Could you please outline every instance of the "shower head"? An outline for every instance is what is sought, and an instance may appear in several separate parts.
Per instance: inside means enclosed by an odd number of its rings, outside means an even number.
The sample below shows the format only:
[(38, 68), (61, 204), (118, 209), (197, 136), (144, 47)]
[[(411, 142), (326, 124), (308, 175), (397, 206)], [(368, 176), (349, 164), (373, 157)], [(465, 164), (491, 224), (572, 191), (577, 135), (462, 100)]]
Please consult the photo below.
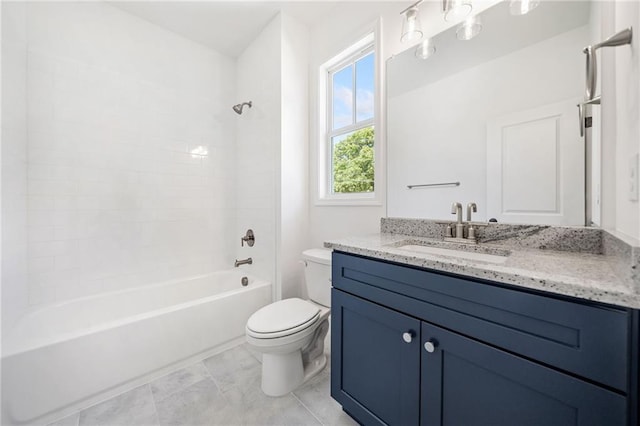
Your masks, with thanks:
[(252, 106), (252, 102), (250, 101), (248, 102), (244, 102), (240, 104), (235, 105), (231, 108), (238, 114), (241, 115), (243, 111), (244, 106), (247, 105), (250, 109)]

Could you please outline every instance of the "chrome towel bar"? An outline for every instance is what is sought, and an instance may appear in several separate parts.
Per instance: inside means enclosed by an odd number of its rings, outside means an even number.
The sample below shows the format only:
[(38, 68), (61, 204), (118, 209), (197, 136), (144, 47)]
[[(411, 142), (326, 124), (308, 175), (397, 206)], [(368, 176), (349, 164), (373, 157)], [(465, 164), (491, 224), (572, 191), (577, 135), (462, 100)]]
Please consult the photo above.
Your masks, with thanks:
[(454, 182), (434, 183), (425, 184), (411, 185), (407, 185), (407, 189), (411, 189), (419, 187), (433, 187), (452, 186), (456, 186), (454, 187), (460, 186), (460, 182), (458, 181), (459, 182)]

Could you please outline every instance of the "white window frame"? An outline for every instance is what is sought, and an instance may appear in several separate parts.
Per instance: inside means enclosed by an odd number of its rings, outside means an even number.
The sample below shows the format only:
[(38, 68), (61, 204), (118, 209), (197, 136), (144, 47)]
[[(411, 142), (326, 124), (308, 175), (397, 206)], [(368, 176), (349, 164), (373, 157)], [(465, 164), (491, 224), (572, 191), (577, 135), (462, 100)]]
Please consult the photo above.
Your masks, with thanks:
[[(381, 85), (381, 49), (379, 33), (379, 21), (367, 31), (366, 35), (321, 66), (319, 70), (318, 135), (318, 182), (314, 205), (325, 206), (340, 205), (363, 206), (382, 206), (384, 160), (382, 154), (382, 135), (384, 130), (381, 124)], [(332, 137), (371, 126), (374, 126), (374, 191), (363, 193), (332, 193)], [(337, 131), (332, 130), (333, 108), (331, 73), (337, 71), (371, 53), (374, 52), (374, 118), (342, 127)], [(356, 95), (355, 86), (353, 92), (354, 100)]]

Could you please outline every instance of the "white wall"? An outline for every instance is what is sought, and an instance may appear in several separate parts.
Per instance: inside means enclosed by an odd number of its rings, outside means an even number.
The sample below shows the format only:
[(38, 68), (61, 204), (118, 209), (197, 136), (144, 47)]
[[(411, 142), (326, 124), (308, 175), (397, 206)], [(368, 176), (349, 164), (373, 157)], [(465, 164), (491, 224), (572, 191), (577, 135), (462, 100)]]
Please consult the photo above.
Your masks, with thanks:
[[(612, 48), (614, 59), (602, 65), (611, 66), (615, 73), (615, 90), (609, 93), (614, 96), (616, 116), (615, 127), (615, 136), (603, 137), (603, 144), (615, 140), (616, 154), (616, 230), (640, 240), (640, 210), (638, 201), (629, 201), (629, 163), (632, 157), (639, 154), (640, 148), (640, 39), (639, 35), (640, 27), (640, 3), (636, 1), (618, 1), (616, 3), (613, 33), (604, 35), (608, 36), (629, 26), (633, 26), (634, 33), (631, 45)], [(603, 97), (610, 95), (603, 89)]]
[[(22, 48), (22, 72), (5, 74), (17, 91), (16, 75), (28, 75), (28, 100), (26, 78), (18, 97), (28, 108), (29, 125), (28, 158), (25, 117), (23, 139), (13, 138), (25, 158), (7, 156), (19, 169), (9, 184), (21, 186), (22, 211), (18, 202), (10, 203), (16, 215), (3, 214), (13, 231), (2, 242), (17, 254), (21, 247), (24, 267), (21, 271), (16, 256), (3, 258), (14, 266), (6, 272), (18, 277), (2, 290), (7, 294), (7, 314), (16, 306), (15, 318), (25, 307), (188, 275), (232, 267), (234, 258), (254, 257), (255, 265), (243, 267), (278, 284), (274, 297), (301, 295), (300, 252), (307, 247), (308, 223), (308, 124), (308, 37), (306, 28), (288, 16), (276, 16), (236, 61), (102, 3), (35, 3), (21, 6), (28, 26)], [(249, 227), (255, 230), (257, 244), (252, 248), (239, 248), (239, 239)], [(230, 108), (233, 104), (251, 99), (254, 106), (239, 117)], [(21, 235), (17, 226), (19, 217), (26, 221)]]
[(309, 183), (308, 160), (308, 139), (309, 91), (308, 58), (309, 44), (307, 28), (288, 15), (282, 14), (282, 44), (281, 48), (282, 60), (281, 74), (282, 84), (282, 115), (281, 120), (282, 138), (280, 149), (279, 228), (279, 263), (278, 267), (282, 298), (305, 296), (303, 285), (303, 269), (300, 263), (301, 252), (307, 248), (309, 229), (308, 187)]
[(235, 202), (233, 157), (235, 116), (230, 108), (235, 99), (235, 61), (104, 3), (27, 3), (28, 67), (27, 71), (28, 155), (28, 284), (30, 305), (63, 300), (104, 291), (140, 285), (231, 267), (232, 257), (230, 244)]
[(308, 231), (308, 171), (307, 167), (308, 145), (308, 39), (307, 28), (286, 14), (278, 14), (238, 58), (238, 102), (252, 100), (254, 106), (237, 119), (238, 144), (237, 167), (238, 191), (237, 197), (238, 211), (237, 235), (241, 235), (250, 227), (257, 234), (255, 247), (236, 248), (238, 258), (252, 257), (254, 263), (241, 268), (274, 282), (274, 299), (303, 296), (301, 254), (306, 247)]
[(1, 128), (2, 150), (1, 154), (2, 180), (2, 225), (2, 267), (1, 286), (2, 335), (5, 336), (12, 323), (28, 307), (27, 266), (27, 173), (26, 165), (27, 153), (26, 76), (27, 58), (26, 3), (2, 2), (2, 119)]
[[(312, 29), (310, 36), (310, 121), (310, 144), (309, 161), (310, 179), (309, 244), (314, 247), (322, 247), (324, 240), (362, 234), (378, 232), (380, 219), (385, 216), (384, 200), (381, 205), (353, 206), (338, 206), (316, 205), (313, 200), (318, 190), (318, 156), (321, 149), (318, 125), (319, 116), (325, 112), (318, 110), (319, 90), (319, 67), (373, 30), (376, 22), (382, 15), (395, 15), (400, 12), (398, 3), (382, 2), (378, 3), (350, 3), (338, 4), (331, 15)], [(383, 41), (382, 58), (386, 57), (384, 42), (386, 38), (385, 33), (387, 29), (384, 20), (381, 37)], [(375, 158), (377, 163), (384, 164), (384, 159)], [(383, 136), (378, 132), (376, 141), (383, 141), (377, 137)]]
[[(601, 85), (599, 90), (602, 95), (602, 104), (601, 108), (602, 120), (601, 148), (602, 162), (602, 189), (601, 193), (602, 217), (602, 228), (615, 230), (634, 239), (640, 239), (640, 212), (637, 201), (630, 201), (628, 195), (630, 160), (640, 149), (640, 129), (639, 125), (640, 107), (640, 84), (637, 79), (640, 72), (640, 41), (635, 33), (631, 44), (614, 48), (603, 48), (598, 51), (599, 69), (601, 73)], [(619, 1), (599, 3), (599, 12), (601, 20), (601, 34), (603, 39), (629, 26), (634, 26), (634, 31), (640, 27), (640, 6), (635, 2)]]
[[(601, 119), (601, 226), (606, 229), (616, 229), (616, 145), (615, 141), (616, 119), (615, 94), (612, 98), (611, 92), (615, 90), (615, 69), (611, 67), (614, 62), (614, 49), (604, 49), (599, 52), (598, 69), (599, 73), (600, 93), (608, 93), (608, 96), (602, 96), (600, 109)], [(615, 8), (615, 2), (599, 2), (594, 19), (593, 28), (598, 26), (595, 21), (599, 21), (600, 37), (592, 42), (599, 42), (606, 38), (605, 34), (610, 34), (614, 32)]]
[[(239, 260), (252, 256), (253, 264), (240, 267), (248, 271), (272, 282), (276, 283), (276, 213), (277, 193), (280, 182), (278, 173), (279, 155), (279, 147), (281, 139), (281, 16), (277, 15), (237, 59), (237, 95), (234, 103), (253, 101), (252, 109), (245, 109), (242, 115), (237, 117), (237, 153), (236, 162), (237, 184), (237, 205), (238, 209), (234, 252)], [(255, 232), (256, 244), (252, 247), (240, 247), (240, 238), (250, 227)]]

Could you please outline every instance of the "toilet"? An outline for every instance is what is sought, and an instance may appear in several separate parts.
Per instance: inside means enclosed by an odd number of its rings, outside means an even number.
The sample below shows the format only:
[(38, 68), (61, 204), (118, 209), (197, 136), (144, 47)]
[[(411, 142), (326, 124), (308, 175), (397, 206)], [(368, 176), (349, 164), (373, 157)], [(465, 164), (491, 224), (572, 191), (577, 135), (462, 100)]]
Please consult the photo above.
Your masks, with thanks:
[(277, 301), (258, 310), (248, 320), (246, 326), (246, 338), (249, 345), (256, 351), (262, 353), (262, 389), (265, 394), (271, 396), (282, 396), (292, 391), (318, 373), (326, 366), (327, 360), (324, 350), (324, 341), (329, 329), (331, 278), (331, 250), (323, 249), (310, 249), (303, 252), (302, 257), (305, 268), (305, 283), (310, 300), (294, 298)]

